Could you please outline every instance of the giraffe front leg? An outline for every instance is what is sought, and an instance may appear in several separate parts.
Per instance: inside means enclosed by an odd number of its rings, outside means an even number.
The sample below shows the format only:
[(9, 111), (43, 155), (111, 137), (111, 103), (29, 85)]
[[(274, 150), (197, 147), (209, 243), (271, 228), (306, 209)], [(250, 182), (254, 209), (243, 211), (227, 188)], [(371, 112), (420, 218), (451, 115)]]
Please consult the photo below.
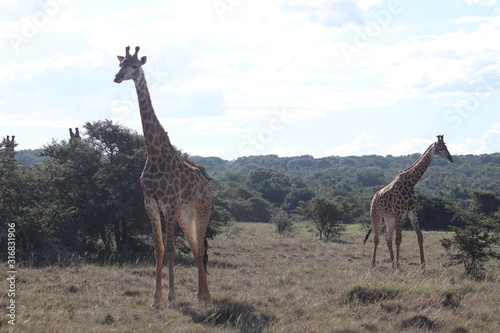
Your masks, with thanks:
[(146, 211), (151, 221), (151, 226), (153, 230), (153, 236), (155, 248), (156, 270), (156, 282), (153, 301), (151, 305), (153, 307), (159, 305), (162, 297), (162, 280), (163, 258), (165, 254), (165, 248), (163, 245), (163, 240), (161, 228), (160, 213), (155, 209), (153, 205), (149, 205), (146, 201)]
[(168, 307), (176, 309), (176, 293), (174, 283), (174, 266), (175, 250), (174, 239), (175, 225), (175, 221), (169, 222), (172, 220), (167, 220), (166, 231), (166, 256), (168, 267), (169, 274), (168, 277), (169, 281), (168, 302)]
[(153, 307), (159, 305), (162, 298), (162, 280), (163, 258), (165, 253), (165, 249), (163, 245), (163, 241), (161, 239), (161, 229), (160, 232), (160, 239), (158, 240), (155, 239), (155, 246), (156, 268), (156, 284), (154, 294), (153, 303), (150, 305)]

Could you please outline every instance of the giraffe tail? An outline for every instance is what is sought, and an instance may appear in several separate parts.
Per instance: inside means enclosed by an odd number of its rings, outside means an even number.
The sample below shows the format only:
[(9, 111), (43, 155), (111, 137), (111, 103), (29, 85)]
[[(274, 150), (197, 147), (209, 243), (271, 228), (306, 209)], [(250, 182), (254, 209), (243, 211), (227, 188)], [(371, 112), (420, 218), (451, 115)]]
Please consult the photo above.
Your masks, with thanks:
[(207, 237), (205, 237), (204, 240), (205, 250), (203, 262), (205, 270), (205, 271), (208, 275), (207, 267), (208, 257), (208, 244)]
[(363, 242), (363, 245), (365, 245), (366, 241), (367, 241), (372, 230), (372, 228), (370, 227), (367, 234), (366, 235)]

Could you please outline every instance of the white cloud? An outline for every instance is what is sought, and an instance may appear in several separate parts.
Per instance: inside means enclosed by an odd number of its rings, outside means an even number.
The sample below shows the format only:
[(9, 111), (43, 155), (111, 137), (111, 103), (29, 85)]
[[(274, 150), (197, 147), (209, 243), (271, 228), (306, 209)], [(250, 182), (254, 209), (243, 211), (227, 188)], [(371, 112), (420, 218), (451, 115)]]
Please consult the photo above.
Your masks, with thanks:
[(498, 63), (495, 59), (500, 50), (500, 45), (492, 45), (491, 41), (500, 39), (500, 18), (491, 18), (480, 24), (472, 31), (461, 28), (457, 31), (430, 35), (415, 36), (408, 39), (397, 41), (391, 45), (380, 46), (372, 43), (366, 53), (359, 56), (351, 66), (364, 68), (367, 75), (379, 77), (380, 82), (389, 89), (402, 90), (425, 93), (431, 96), (436, 93), (458, 89), (468, 89), (470, 85), (476, 84), (481, 76), (496, 75), (500, 72)]
[(103, 63), (104, 59), (104, 54), (99, 51), (90, 51), (83, 54), (69, 56), (65, 55), (55, 55), (50, 58), (34, 60), (28, 60), (17, 63), (13, 62), (0, 66), (0, 82), (7, 82), (30, 79), (31, 77), (44, 72), (54, 70), (60, 70), (68, 68), (88, 68), (97, 67)]
[(416, 153), (423, 153), (433, 142), (428, 139), (418, 138), (410, 138), (395, 144), (389, 147), (387, 151), (387, 155), (400, 156)]
[(469, 5), (478, 4), (482, 4), (490, 6), (496, 6), (497, 2), (496, 0), (465, 0), (465, 2)]
[(477, 153), (481, 153), (500, 152), (500, 123), (495, 123), (484, 133), (481, 139), (480, 146)]
[(330, 155), (339, 156), (365, 155), (370, 155), (375, 153), (381, 145), (376, 136), (372, 136), (365, 132), (358, 136), (350, 143), (335, 147), (324, 152), (323, 156), (332, 156)]
[(302, 147), (279, 146), (278, 147), (277, 145), (272, 153), (277, 155), (281, 157), (289, 157), (307, 155), (313, 155), (312, 151), (306, 148)]

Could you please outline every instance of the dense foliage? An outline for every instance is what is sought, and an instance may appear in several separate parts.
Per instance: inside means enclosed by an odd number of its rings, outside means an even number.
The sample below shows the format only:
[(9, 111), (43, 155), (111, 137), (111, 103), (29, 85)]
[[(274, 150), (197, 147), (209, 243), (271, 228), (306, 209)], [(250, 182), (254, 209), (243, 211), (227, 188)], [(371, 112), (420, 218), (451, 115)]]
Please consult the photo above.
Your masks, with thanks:
[[(52, 143), (36, 151), (15, 151), (15, 142), (5, 140), (0, 145), (0, 241), (6, 237), (7, 223), (16, 222), (18, 238), (18, 254), (21, 260), (35, 264), (59, 262), (78, 257), (101, 261), (110, 258), (128, 260), (152, 260), (150, 224), (145, 213), (139, 179), (146, 155), (142, 136), (109, 120), (85, 123), (82, 139)], [(280, 216), (287, 222), (306, 218), (316, 224), (319, 237), (330, 238), (338, 236), (341, 230), (340, 224), (360, 223), (369, 225), (369, 203), (376, 191), (389, 183), (398, 172), (412, 164), (421, 154), (405, 156), (363, 156), (314, 158), (310, 156), (280, 157), (275, 155), (242, 157), (232, 161), (217, 158), (181, 155), (200, 167), (212, 184), (214, 206), (209, 236), (217, 234), (217, 226), (230, 220), (241, 221), (267, 222)], [(485, 217), (488, 230), (498, 230), (500, 199), (500, 153), (485, 155), (468, 155), (454, 156), (454, 165), (436, 157), (415, 189), (418, 197), (418, 213), (421, 227), (425, 230), (449, 230), (450, 226), (463, 227), (467, 225), (462, 215), (469, 214)]]
[[(150, 261), (153, 254), (150, 240), (151, 230), (148, 218), (144, 208), (142, 192), (139, 179), (146, 157), (142, 136), (108, 120), (85, 124), (86, 138), (52, 143), (43, 147), (38, 153), (40, 161), (29, 166), (14, 158), (15, 150), (6, 146), (5, 139), (0, 150), (0, 203), (1, 231), (0, 238), (4, 238), (7, 223), (16, 223), (18, 260), (37, 265), (57, 262), (65, 264), (78, 259), (102, 261), (144, 260), (143, 255)], [(218, 201), (214, 200), (214, 215), (207, 236), (212, 237), (217, 233), (217, 222), (228, 220), (230, 216), (222, 209), (218, 210)], [(180, 239), (181, 250), (187, 250)]]

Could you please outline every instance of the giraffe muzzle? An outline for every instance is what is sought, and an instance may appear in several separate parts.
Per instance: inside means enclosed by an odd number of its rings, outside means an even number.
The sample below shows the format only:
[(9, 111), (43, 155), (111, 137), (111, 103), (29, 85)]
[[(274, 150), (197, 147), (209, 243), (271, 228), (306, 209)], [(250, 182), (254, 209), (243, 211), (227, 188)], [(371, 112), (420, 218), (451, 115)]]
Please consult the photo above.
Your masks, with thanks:
[(114, 82), (119, 83), (121, 83), (122, 82), (124, 78), (122, 74), (119, 73), (115, 75)]

